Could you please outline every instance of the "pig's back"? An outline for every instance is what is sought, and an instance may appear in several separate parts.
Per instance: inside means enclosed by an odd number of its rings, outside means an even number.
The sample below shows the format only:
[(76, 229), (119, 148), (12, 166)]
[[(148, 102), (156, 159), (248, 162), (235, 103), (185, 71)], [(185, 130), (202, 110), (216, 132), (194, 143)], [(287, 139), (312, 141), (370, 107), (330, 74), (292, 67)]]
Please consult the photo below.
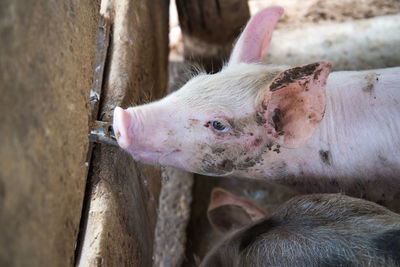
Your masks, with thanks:
[(348, 177), (363, 178), (356, 176), (361, 173), (365, 179), (377, 179), (377, 177), (396, 178), (400, 172), (400, 67), (363, 71), (348, 71), (331, 73), (328, 79), (326, 88), (327, 100), (325, 115), (318, 133), (317, 138), (329, 145), (334, 165), (338, 167), (332, 175), (338, 177)]

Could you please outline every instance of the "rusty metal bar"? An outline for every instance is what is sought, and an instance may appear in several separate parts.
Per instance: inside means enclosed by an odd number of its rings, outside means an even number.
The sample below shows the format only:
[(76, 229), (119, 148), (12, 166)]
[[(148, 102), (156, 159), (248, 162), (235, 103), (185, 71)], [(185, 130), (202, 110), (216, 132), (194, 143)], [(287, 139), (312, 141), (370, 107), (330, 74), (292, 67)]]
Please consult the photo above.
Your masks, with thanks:
[(118, 146), (117, 140), (113, 130), (112, 124), (108, 122), (96, 121), (94, 121), (89, 123), (90, 130), (89, 137), (89, 141), (93, 143), (101, 143), (111, 145)]
[(92, 87), (90, 91), (90, 105), (91, 121), (98, 120), (98, 115), (100, 100), (102, 86), (104, 73), (105, 63), (107, 57), (109, 42), (110, 44), (110, 30), (111, 26), (109, 20), (102, 16), (100, 16), (96, 38), (96, 47), (94, 64), (93, 77), (93, 82)]

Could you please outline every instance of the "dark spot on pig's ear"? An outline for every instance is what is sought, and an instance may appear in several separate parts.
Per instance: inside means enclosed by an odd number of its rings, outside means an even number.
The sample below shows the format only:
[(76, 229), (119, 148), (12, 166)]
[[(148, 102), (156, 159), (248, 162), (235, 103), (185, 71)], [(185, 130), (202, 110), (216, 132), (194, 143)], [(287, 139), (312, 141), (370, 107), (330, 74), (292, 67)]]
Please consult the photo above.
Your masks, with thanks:
[(280, 109), (276, 108), (273, 112), (272, 118), (274, 125), (275, 130), (278, 132), (280, 131), (282, 127), (281, 123), (284, 116), (284, 114)]
[(242, 238), (240, 241), (239, 250), (240, 253), (242, 251), (251, 245), (253, 243), (263, 234), (269, 231), (273, 228), (279, 225), (275, 220), (271, 219), (266, 219), (268, 220), (263, 220), (253, 225), (241, 234)]
[(320, 74), (322, 70), (323, 69), (320, 69), (314, 73), (313, 79), (316, 80), (318, 79)]
[(331, 165), (331, 154), (329, 150), (320, 150), (319, 153), (320, 158), (322, 162), (328, 165)]
[(385, 232), (376, 238), (374, 239), (374, 243), (377, 249), (378, 249), (389, 259), (393, 260), (396, 264), (396, 265), (400, 265), (400, 229), (396, 229), (398, 230), (389, 230)]
[[(292, 68), (283, 72), (274, 80), (270, 86), (270, 91), (272, 92), (280, 89), (285, 87), (286, 85), (291, 83), (306, 76), (307, 76), (311, 75), (320, 64), (318, 62), (316, 63), (315, 63), (304, 66)], [(318, 74), (317, 78), (320, 75)], [(319, 72), (320, 74), (320, 71), (316, 71)], [(315, 74), (314, 77), (315, 79)]]
[(308, 84), (309, 84), (309, 80), (307, 80), (302, 84), (305, 89), (305, 91), (309, 91)]

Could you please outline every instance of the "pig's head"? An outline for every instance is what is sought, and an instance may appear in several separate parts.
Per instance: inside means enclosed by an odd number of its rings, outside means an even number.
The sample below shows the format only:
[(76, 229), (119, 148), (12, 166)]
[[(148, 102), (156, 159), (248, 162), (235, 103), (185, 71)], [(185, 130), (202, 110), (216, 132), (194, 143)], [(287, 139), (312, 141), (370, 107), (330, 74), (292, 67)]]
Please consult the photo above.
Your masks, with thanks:
[(260, 12), (251, 19), (235, 45), (229, 63), (217, 74), (201, 74), (193, 78), (177, 91), (156, 102), (126, 109), (116, 108), (114, 114), (114, 129), (120, 146), (131, 154), (135, 159), (146, 163), (172, 166), (207, 175), (228, 175), (254, 167), (262, 160), (262, 154), (274, 144), (278, 147), (295, 148), (300, 146), (310, 138), (322, 118), (325, 106), (324, 87), (330, 68), (329, 63), (320, 62), (290, 69), (259, 64), (269, 45), (274, 25), (283, 13), (283, 9), (279, 7), (271, 7)]

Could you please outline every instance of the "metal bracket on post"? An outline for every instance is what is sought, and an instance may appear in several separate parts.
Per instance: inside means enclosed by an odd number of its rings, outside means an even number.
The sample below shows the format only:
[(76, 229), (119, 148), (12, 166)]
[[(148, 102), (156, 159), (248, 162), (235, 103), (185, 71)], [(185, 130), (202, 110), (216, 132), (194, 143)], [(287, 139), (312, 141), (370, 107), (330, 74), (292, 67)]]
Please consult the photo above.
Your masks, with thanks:
[[(115, 137), (113, 138), (111, 123), (104, 123), (106, 122), (97, 121), (99, 114), (100, 100), (103, 82), (105, 65), (108, 52), (108, 48), (110, 43), (110, 36), (111, 26), (110, 19), (100, 15), (97, 31), (95, 47), (95, 55), (93, 71), (93, 82), (90, 91), (90, 106), (89, 129), (89, 143), (90, 141), (87, 157), (87, 176), (89, 173), (89, 168), (93, 147), (93, 143), (103, 143), (117, 145)], [(108, 126), (104, 125), (108, 124)]]
[[(102, 87), (104, 75), (104, 71), (110, 40), (110, 29), (111, 31), (110, 19), (100, 15), (96, 40), (96, 46), (94, 66), (93, 83), (90, 92), (90, 113), (91, 115), (89, 123), (89, 137), (90, 147), (88, 153), (88, 163), (90, 160), (92, 148), (92, 143), (100, 143), (118, 146), (111, 123), (107, 122), (98, 121), (98, 116), (100, 101)], [(106, 6), (110, 5), (109, 1), (104, 1), (107, 2)]]
[(108, 122), (98, 121), (94, 121), (89, 124), (90, 131), (89, 136), (89, 141), (92, 143), (101, 143), (111, 145), (118, 146), (117, 140), (113, 130), (112, 124)]

